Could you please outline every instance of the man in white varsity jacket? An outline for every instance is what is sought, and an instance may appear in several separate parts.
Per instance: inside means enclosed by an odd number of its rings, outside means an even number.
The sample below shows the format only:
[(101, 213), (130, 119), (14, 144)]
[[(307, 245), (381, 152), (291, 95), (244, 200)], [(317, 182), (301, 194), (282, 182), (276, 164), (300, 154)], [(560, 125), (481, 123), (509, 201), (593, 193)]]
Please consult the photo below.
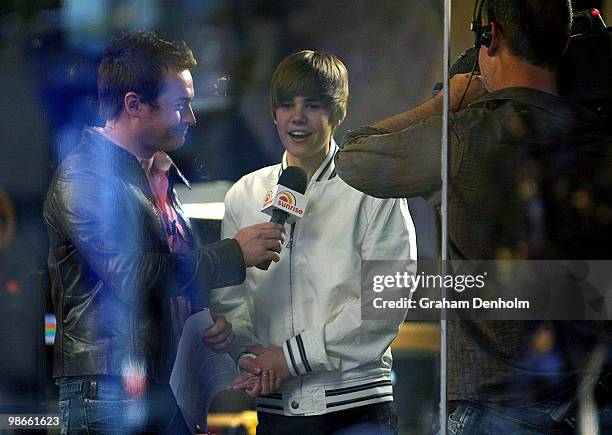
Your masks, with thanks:
[(363, 425), (370, 433), (396, 433), (397, 425), (390, 374), (392, 361), (389, 345), (397, 334), (405, 312), (385, 313), (384, 320), (361, 320), (361, 260), (416, 260), (416, 242), (413, 224), (404, 199), (379, 199), (368, 196), (350, 187), (336, 175), (334, 157), (337, 147), (331, 135), (345, 117), (348, 97), (348, 74), (342, 62), (334, 56), (322, 52), (300, 51), (280, 62), (273, 76), (270, 97), (272, 115), (285, 151), (282, 163), (246, 175), (231, 188), (226, 197), (222, 237), (231, 237), (243, 226), (270, 220), (260, 210), (265, 197), (277, 185), (281, 172), (288, 166), (300, 166), (308, 175), (307, 206), (303, 219), (286, 227), (287, 237), (281, 260), (266, 271), (251, 269), (242, 285), (211, 292), (211, 308), (231, 321), (236, 336), (234, 353), (244, 372), (232, 386), (257, 397), (258, 434), (303, 433), (330, 433)]

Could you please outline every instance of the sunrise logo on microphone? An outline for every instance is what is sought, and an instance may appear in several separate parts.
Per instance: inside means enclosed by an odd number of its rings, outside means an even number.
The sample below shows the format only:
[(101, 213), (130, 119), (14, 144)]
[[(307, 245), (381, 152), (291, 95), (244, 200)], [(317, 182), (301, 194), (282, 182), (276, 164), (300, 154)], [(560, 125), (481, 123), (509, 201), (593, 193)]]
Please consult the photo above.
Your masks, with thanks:
[(288, 205), (294, 205), (296, 204), (296, 200), (294, 195), (290, 192), (286, 191), (282, 191), (278, 193), (278, 199)]
[(278, 202), (279, 207), (280, 207), (299, 216), (303, 216), (304, 210), (297, 206), (296, 198), (294, 194), (288, 191), (281, 191), (276, 194), (276, 199)]
[(303, 216), (307, 205), (307, 200), (303, 194), (288, 187), (280, 185), (277, 185), (274, 189), (269, 192), (267, 192), (261, 212), (262, 212), (273, 217), (274, 211), (286, 212), (289, 216), (286, 221), (286, 223), (290, 224), (294, 223)]

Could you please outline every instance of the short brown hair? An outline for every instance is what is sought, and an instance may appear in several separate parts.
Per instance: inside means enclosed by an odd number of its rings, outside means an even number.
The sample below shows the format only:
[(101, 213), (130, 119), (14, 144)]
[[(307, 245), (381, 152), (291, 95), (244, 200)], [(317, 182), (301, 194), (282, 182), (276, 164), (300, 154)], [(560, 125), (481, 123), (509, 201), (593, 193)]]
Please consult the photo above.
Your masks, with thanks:
[(348, 81), (348, 73), (346, 67), (336, 56), (318, 51), (304, 50), (286, 57), (277, 67), (273, 75), (270, 92), (270, 105), (273, 118), (275, 118), (276, 109), (280, 106), (282, 101), (290, 100), (298, 96), (307, 97), (315, 97), (321, 100), (325, 108), (329, 112), (330, 122), (337, 125), (344, 119), (347, 109), (349, 92)]
[(153, 105), (162, 89), (166, 73), (171, 69), (179, 71), (196, 68), (197, 63), (191, 50), (184, 42), (176, 43), (164, 39), (152, 32), (136, 31), (122, 34), (114, 39), (104, 53), (98, 69), (98, 91), (100, 111), (100, 116), (105, 120), (112, 120), (117, 118), (123, 109), (124, 97), (127, 92), (135, 92), (141, 96), (143, 102)]
[(484, 0), (485, 25), (491, 22), (496, 22), (501, 29), (512, 54), (525, 60), (534, 65), (553, 70), (558, 66), (569, 41), (572, 18), (571, 4), (569, 0)]

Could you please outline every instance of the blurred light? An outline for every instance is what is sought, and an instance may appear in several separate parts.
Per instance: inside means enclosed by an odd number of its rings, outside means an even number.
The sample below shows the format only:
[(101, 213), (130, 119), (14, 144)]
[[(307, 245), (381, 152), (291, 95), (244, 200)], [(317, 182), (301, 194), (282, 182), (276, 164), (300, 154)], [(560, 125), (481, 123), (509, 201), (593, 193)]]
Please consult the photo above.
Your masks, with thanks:
[(0, 186), (0, 251), (8, 246), (13, 239), (15, 231), (15, 214), (13, 204), (11, 199), (5, 191)]
[(132, 398), (142, 397), (146, 391), (147, 383), (147, 373), (146, 366), (140, 362), (128, 361), (123, 365), (122, 370), (123, 384), (128, 394)]
[(183, 209), (186, 215), (190, 218), (200, 219), (217, 220), (222, 220), (224, 216), (224, 203), (220, 202), (218, 203), (205, 203), (183, 204)]
[(572, 205), (578, 210), (583, 212), (587, 211), (592, 206), (592, 202), (588, 191), (582, 190), (578, 190), (573, 193), (572, 198)]
[(225, 195), (233, 183), (228, 181), (212, 181), (214, 182), (194, 183), (190, 190), (186, 186), (176, 185), (177, 196), (183, 204), (182, 209), (189, 218), (215, 220), (222, 220), (224, 215), (224, 203)]
[(6, 290), (11, 293), (14, 294), (18, 293), (19, 291), (19, 285), (16, 280), (12, 279), (6, 282)]
[(46, 313), (45, 316), (44, 326), (45, 330), (45, 345), (53, 345), (56, 332), (56, 319), (54, 315)]

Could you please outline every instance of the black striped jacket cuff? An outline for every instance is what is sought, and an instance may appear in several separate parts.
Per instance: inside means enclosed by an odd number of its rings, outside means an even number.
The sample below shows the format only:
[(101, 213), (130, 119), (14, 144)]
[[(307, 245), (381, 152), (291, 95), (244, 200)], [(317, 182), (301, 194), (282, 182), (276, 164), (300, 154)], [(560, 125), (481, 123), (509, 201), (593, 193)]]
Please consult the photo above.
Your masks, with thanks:
[(312, 371), (306, 352), (304, 344), (300, 334), (287, 340), (283, 344), (283, 349), (285, 356), (287, 365), (292, 375), (295, 376), (306, 374)]

